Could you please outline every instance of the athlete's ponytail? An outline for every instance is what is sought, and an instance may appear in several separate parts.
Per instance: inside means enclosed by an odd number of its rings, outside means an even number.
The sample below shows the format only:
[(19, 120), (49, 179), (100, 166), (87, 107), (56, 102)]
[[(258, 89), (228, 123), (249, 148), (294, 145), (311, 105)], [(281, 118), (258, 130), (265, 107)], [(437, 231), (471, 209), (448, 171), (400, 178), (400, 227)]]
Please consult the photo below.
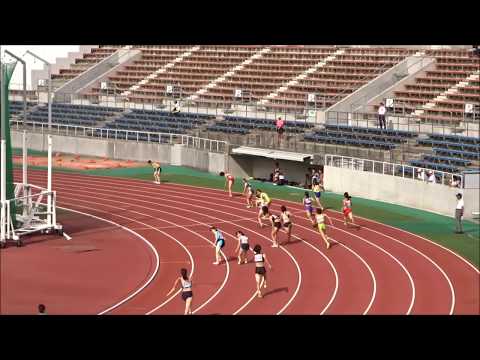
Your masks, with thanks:
[(181, 275), (183, 279), (184, 280), (188, 280), (187, 271), (187, 269), (183, 268), (180, 271)]

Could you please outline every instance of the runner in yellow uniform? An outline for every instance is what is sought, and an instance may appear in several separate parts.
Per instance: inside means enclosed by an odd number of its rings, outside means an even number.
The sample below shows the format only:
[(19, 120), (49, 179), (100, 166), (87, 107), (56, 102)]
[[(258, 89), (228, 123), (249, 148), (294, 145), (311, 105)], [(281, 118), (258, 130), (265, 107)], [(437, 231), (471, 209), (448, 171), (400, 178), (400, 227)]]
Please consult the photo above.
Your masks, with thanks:
[(271, 200), (267, 193), (264, 192), (257, 188), (256, 192), (257, 202), (256, 201), (257, 207), (259, 207), (260, 208), (258, 214), (258, 221), (260, 225), (261, 229), (263, 227), (262, 219), (267, 219), (270, 215), (269, 211), (269, 207), (271, 203)]
[(151, 160), (148, 160), (148, 165), (149, 163), (152, 167), (154, 171), (153, 176), (154, 174), (154, 179), (156, 184), (160, 184), (161, 183), (160, 178), (161, 171), (161, 167), (160, 163), (156, 162), (152, 162)]
[(326, 234), (326, 228), (325, 219), (329, 219), (330, 225), (333, 225), (331, 219), (325, 214), (324, 214), (322, 209), (318, 208), (316, 210), (316, 216), (315, 216), (318, 228), (319, 231), (323, 239), (326, 244), (327, 249), (329, 249), (331, 245), (330, 241)]

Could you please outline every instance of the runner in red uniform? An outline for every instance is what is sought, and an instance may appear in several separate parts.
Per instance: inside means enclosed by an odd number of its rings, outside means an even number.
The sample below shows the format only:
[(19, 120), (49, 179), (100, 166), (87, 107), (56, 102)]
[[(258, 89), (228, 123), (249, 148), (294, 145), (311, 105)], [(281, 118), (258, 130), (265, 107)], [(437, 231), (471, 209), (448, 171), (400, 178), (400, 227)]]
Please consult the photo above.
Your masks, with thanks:
[(344, 223), (347, 227), (349, 222), (350, 223), (358, 227), (359, 226), (355, 224), (352, 211), (352, 204), (351, 197), (347, 192), (344, 193), (343, 206), (342, 210), (344, 217)]
[(232, 189), (235, 179), (232, 174), (226, 173), (222, 171), (222, 172), (219, 173), (220, 176), (224, 176), (226, 180), (225, 185), (225, 189), (228, 185), (228, 190), (230, 198), (231, 197), (233, 197), (232, 193)]

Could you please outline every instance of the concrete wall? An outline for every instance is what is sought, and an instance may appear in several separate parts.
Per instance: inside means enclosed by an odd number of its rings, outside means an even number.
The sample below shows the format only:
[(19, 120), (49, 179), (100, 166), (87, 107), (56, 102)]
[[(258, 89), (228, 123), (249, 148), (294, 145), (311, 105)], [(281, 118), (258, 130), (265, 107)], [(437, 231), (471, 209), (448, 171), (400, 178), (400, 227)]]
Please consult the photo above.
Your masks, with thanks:
[(264, 178), (268, 179), (275, 167), (275, 162), (278, 161), (280, 168), (285, 175), (287, 180), (303, 183), (305, 179), (305, 175), (309, 167), (311, 166), (309, 161), (301, 163), (301, 162), (282, 160), (275, 160), (267, 158), (242, 155), (234, 155), (229, 156), (228, 171), (234, 175), (240, 177), (247, 177)]
[(465, 206), (464, 212), (465, 218), (471, 218), (472, 216), (472, 212), (476, 213), (480, 212), (480, 190), (478, 189), (464, 189), (463, 193)]
[(209, 158), (208, 161), (208, 172), (214, 173), (218, 173), (222, 171), (225, 171), (226, 167), (228, 170), (228, 162), (229, 156), (225, 154), (215, 153), (210, 153), (212, 152), (208, 153)]
[[(416, 180), (397, 177), (328, 166), (324, 166), (325, 176), (324, 180), (326, 189), (333, 192), (342, 193), (347, 191), (354, 197), (361, 197), (415, 208), (453, 217), (456, 204), (456, 195), (460, 190), (439, 184), (430, 184)], [(474, 193), (465, 193), (465, 218), (471, 218), (471, 209), (478, 200), (478, 189), (476, 199)]]
[[(164, 164), (190, 167), (205, 171), (217, 173), (227, 168), (228, 155), (219, 153), (210, 153), (205, 150), (199, 150), (186, 147), (180, 144), (171, 145), (119, 140), (108, 140), (58, 135), (52, 135), (53, 151), (58, 152), (116, 159), (140, 161), (155, 160), (159, 161)], [(27, 138), (27, 145), (29, 149), (41, 151), (48, 151), (47, 135), (39, 133), (28, 133)], [(22, 144), (22, 132), (18, 131), (12, 130), (11, 134), (13, 147), (21, 148)]]

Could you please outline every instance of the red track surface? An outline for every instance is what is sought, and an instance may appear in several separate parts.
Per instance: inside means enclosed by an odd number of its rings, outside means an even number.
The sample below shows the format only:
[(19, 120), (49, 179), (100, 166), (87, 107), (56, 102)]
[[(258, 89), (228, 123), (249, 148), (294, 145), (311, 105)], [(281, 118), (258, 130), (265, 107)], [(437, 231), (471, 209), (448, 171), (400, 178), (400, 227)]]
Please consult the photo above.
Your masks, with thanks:
[(61, 217), (63, 225), (68, 229), (68, 233), (76, 240), (68, 241), (57, 235), (37, 235), (26, 239), (24, 247), (18, 248), (14, 245), (0, 251), (0, 293), (1, 301), (0, 314), (35, 314), (39, 303), (47, 304), (47, 311), (51, 314), (88, 314), (97, 313), (120, 301), (142, 285), (154, 273), (156, 261), (152, 253), (137, 236), (104, 221), (83, 215), (74, 213)]
[[(148, 182), (129, 179), (97, 177), (55, 172), (53, 186), (57, 193), (57, 205), (108, 219), (129, 228), (149, 241), (158, 252), (160, 261), (159, 271), (143, 290), (108, 313), (115, 314), (182, 314), (185, 306), (178, 293), (165, 297), (181, 267), (188, 267), (193, 273), (194, 287), (193, 311), (197, 314), (437, 314), (479, 314), (479, 273), (474, 267), (452, 252), (416, 235), (365, 219), (360, 219), (361, 230), (345, 228), (338, 212), (328, 212), (335, 224), (329, 227), (329, 236), (340, 243), (328, 250), (303, 214), (302, 205), (275, 199), (272, 208), (275, 212), (284, 203), (294, 215), (293, 243), (277, 249), (270, 248), (270, 227), (261, 230), (256, 222), (256, 210), (245, 208), (242, 197), (228, 198), (223, 191), (173, 184), (156, 185)], [(274, 268), (269, 274), (269, 290), (263, 299), (255, 298), (254, 264), (238, 265), (233, 252), (237, 242), (233, 237), (236, 230), (243, 230), (249, 237), (252, 245), (258, 243), (262, 245)], [(214, 260), (213, 239), (207, 225), (217, 225), (226, 235), (225, 257), (228, 261), (218, 266), (211, 265)], [(46, 173), (42, 171), (30, 171), (29, 182), (44, 186), (46, 182)], [(129, 265), (122, 263), (115, 267), (124, 269)], [(284, 241), (284, 234), (280, 233), (280, 240)], [(131, 251), (122, 246), (124, 252)]]

